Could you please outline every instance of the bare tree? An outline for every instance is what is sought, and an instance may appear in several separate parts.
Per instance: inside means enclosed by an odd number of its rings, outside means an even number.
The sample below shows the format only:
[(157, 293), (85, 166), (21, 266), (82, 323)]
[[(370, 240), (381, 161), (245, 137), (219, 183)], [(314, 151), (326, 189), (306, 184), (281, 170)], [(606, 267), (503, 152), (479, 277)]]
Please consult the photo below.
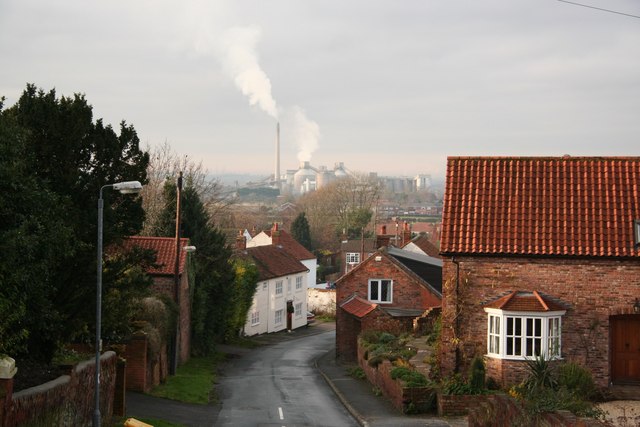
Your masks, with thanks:
[(359, 236), (371, 221), (372, 216), (375, 212), (382, 192), (382, 185), (378, 179), (369, 175), (361, 174), (355, 174), (335, 181), (315, 192), (309, 193), (301, 197), (299, 204), (300, 210), (306, 213), (315, 247), (331, 248), (336, 246), (339, 241), (337, 237), (343, 233), (347, 234), (357, 232)]
[(150, 159), (147, 171), (148, 182), (142, 189), (143, 207), (146, 215), (143, 233), (149, 235), (157, 222), (160, 214), (163, 210), (166, 202), (163, 195), (163, 188), (167, 180), (177, 181), (179, 171), (183, 172), (185, 185), (194, 187), (198, 193), (212, 221), (218, 222), (218, 219), (228, 217), (228, 209), (235, 201), (232, 193), (225, 190), (219, 180), (210, 178), (207, 170), (202, 163), (193, 161), (186, 155), (181, 155), (174, 151), (166, 140), (162, 145), (152, 148), (147, 145), (146, 149), (150, 154)]

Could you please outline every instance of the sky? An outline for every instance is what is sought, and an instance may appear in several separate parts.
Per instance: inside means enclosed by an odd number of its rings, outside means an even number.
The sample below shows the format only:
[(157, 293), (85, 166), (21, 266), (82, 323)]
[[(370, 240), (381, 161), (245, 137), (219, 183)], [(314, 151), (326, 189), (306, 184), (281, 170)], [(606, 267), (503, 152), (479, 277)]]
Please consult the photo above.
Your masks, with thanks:
[[(298, 168), (302, 161), (332, 169), (338, 161), (354, 172), (375, 172), (383, 176), (444, 175), (447, 156), (582, 156), (640, 156), (640, 19), (556, 0), (303, 0), (178, 0), (1, 0), (0, 5), (0, 94), (10, 108), (29, 83), (64, 96), (82, 93), (93, 107), (94, 116), (117, 128), (122, 119), (135, 127), (143, 146), (156, 147), (167, 142), (175, 151), (205, 166), (211, 174), (248, 173), (267, 176), (274, 171), (276, 123), (281, 127), (281, 171)], [(583, 0), (586, 5), (640, 16), (638, 0)]]

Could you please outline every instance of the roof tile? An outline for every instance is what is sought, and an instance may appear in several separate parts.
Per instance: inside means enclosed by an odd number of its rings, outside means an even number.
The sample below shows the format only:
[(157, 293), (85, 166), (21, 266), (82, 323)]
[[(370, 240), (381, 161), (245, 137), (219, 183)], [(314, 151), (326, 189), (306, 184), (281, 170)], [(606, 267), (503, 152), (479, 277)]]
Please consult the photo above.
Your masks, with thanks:
[[(174, 237), (158, 237), (136, 236), (131, 236), (124, 239), (121, 246), (126, 249), (130, 249), (135, 246), (144, 249), (150, 249), (156, 251), (156, 260), (157, 268), (150, 267), (147, 274), (166, 275), (171, 275), (175, 274), (176, 241)], [(180, 251), (179, 272), (181, 275), (184, 270), (186, 259), (186, 251)], [(183, 248), (189, 244), (189, 238), (180, 238), (180, 247)]]
[(587, 256), (608, 257), (640, 257), (640, 252), (634, 248), (633, 220), (640, 218), (640, 157), (449, 157), (448, 162), (443, 217), (441, 253)]
[(368, 301), (354, 294), (354, 295), (341, 304), (340, 307), (349, 313), (359, 318), (361, 318), (365, 316), (376, 308), (377, 304)]

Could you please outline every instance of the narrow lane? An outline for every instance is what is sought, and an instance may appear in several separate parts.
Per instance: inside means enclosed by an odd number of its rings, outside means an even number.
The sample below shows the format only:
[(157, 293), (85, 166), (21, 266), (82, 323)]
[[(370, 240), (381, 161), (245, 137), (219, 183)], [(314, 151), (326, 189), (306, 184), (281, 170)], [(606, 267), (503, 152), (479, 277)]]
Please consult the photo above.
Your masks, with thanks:
[(335, 341), (335, 331), (330, 331), (255, 349), (230, 363), (221, 377), (217, 389), (220, 399), (221, 408), (215, 426), (240, 426), (244, 427), (265, 426), (293, 427), (306, 426), (347, 427), (358, 425), (332, 391), (314, 366), (314, 361), (332, 347)]

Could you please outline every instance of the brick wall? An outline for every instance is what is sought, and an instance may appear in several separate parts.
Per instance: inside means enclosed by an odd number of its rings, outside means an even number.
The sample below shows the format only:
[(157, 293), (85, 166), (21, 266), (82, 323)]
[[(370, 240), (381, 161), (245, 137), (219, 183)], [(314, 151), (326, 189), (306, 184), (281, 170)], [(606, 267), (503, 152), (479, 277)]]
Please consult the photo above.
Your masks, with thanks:
[(165, 381), (168, 375), (167, 347), (164, 343), (157, 354), (150, 354), (149, 345), (145, 332), (136, 332), (130, 339), (125, 348), (125, 352), (124, 356), (127, 362), (126, 373), (126, 386), (127, 390), (143, 392), (147, 392), (153, 387)]
[[(456, 293), (456, 265), (449, 259), (444, 259), (443, 272), (443, 303), (442, 332), (440, 348), (441, 371), (445, 376), (455, 371), (457, 358), (460, 372), (466, 372), (470, 361), (476, 355), (484, 355), (486, 351), (487, 317), (482, 305), (512, 291), (538, 291), (559, 299), (570, 306), (562, 320), (562, 358), (585, 364), (593, 372), (594, 378), (599, 386), (606, 387), (610, 380), (610, 359), (609, 326), (610, 316), (630, 313), (634, 301), (640, 294), (640, 260), (611, 260), (539, 259), (496, 257), (455, 257), (460, 266), (460, 282)], [(507, 385), (519, 382), (525, 372), (522, 361), (503, 361), (488, 358), (487, 375)], [(456, 304), (459, 300), (460, 313), (456, 318)]]
[[(179, 323), (180, 327), (179, 346), (179, 365), (187, 361), (190, 356), (191, 320), (191, 309), (190, 292), (187, 274), (182, 274), (180, 278), (180, 308)], [(175, 301), (174, 286), (174, 276), (154, 276), (154, 281), (152, 287), (152, 291), (158, 293), (166, 295)]]
[(336, 315), (336, 357), (344, 361), (355, 361), (357, 356), (357, 338), (361, 331), (361, 325), (360, 320), (340, 309), (338, 309)]
[[(530, 417), (524, 412), (520, 404), (511, 397), (504, 395), (489, 395), (483, 396), (477, 401), (470, 405), (468, 409), (468, 427), (482, 427), (486, 426), (499, 427), (510, 427), (514, 425), (531, 425)], [(536, 425), (543, 427), (570, 426), (573, 427), (601, 427), (606, 425), (594, 419), (586, 418), (579, 418), (567, 411), (559, 411), (555, 412), (541, 414)], [(445, 396), (451, 401), (457, 401), (462, 404), (471, 396)], [(440, 394), (437, 399), (441, 399)]]
[(411, 412), (417, 413), (430, 411), (433, 402), (435, 398), (435, 390), (427, 387), (404, 387), (401, 381), (392, 379), (391, 372), (393, 365), (387, 360), (385, 360), (375, 367), (369, 366), (368, 362), (364, 357), (365, 352), (363, 348), (358, 345), (357, 356), (358, 364), (363, 370), (369, 382), (374, 386), (379, 389), (384, 396), (389, 399), (395, 408), (402, 413)]
[[(44, 384), (14, 393), (10, 390), (0, 402), (4, 402), (4, 407), (0, 409), (0, 424), (4, 427), (12, 427), (21, 425), (48, 426), (81, 426), (90, 425), (93, 417), (94, 410), (95, 360), (89, 360), (79, 364), (69, 371), (69, 375), (64, 375)], [(113, 401), (116, 384), (116, 365), (117, 357), (114, 352), (108, 351), (101, 356), (100, 395), (100, 408), (102, 422), (106, 425), (110, 425), (113, 409)]]
[(393, 302), (390, 304), (380, 304), (386, 307), (394, 307), (412, 309), (424, 309), (434, 306), (440, 306), (440, 300), (419, 284), (410, 276), (401, 270), (384, 256), (381, 256), (381, 261), (376, 261), (374, 256), (367, 259), (363, 265), (348, 276), (343, 277), (337, 284), (336, 304), (339, 306), (344, 300), (355, 293), (366, 299), (368, 298), (368, 280), (371, 278), (386, 278), (393, 279)]

